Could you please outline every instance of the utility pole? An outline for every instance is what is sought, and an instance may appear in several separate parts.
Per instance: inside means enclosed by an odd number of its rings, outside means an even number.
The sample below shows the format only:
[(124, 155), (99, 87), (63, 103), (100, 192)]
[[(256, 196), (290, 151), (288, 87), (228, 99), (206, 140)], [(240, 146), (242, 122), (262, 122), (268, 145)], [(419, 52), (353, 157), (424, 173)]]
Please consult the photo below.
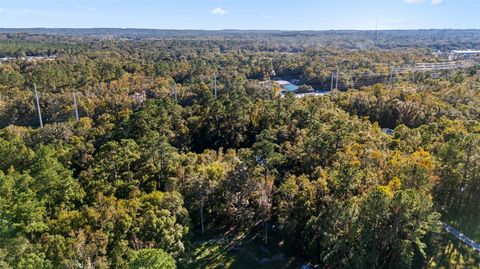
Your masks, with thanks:
[(264, 220), (265, 224), (265, 245), (268, 245), (268, 224), (267, 220)]
[(142, 93), (142, 98), (143, 96), (142, 101), (142, 107), (144, 107), (147, 100), (147, 97), (145, 89)]
[(389, 81), (390, 85), (393, 81), (393, 74), (395, 66), (393, 66), (395, 65), (391, 66), (391, 69)]
[(375, 45), (377, 44), (378, 38), (378, 27), (379, 17), (377, 16), (376, 24), (375, 37)]
[(337, 67), (336, 80), (336, 85), (335, 87), (338, 91), (338, 86), (339, 74), (339, 70)]
[(174, 80), (173, 88), (174, 94), (174, 98), (175, 102), (178, 102), (177, 94), (177, 90), (176, 83)]
[(272, 88), (271, 81), (269, 78), (268, 85), (268, 94), (270, 100), (271, 98), (271, 94)]
[(331, 76), (331, 86), (330, 90), (332, 91), (333, 89), (334, 78), (334, 74), (332, 71)]
[(201, 225), (201, 231), (203, 236), (205, 231), (204, 226), (204, 212), (203, 214), (204, 208), (204, 202), (202, 197), (200, 209)]
[(73, 95), (74, 107), (74, 112), (75, 118), (78, 123), (79, 120), (78, 107), (77, 103), (76, 94), (74, 91)]
[(36, 84), (34, 84), (34, 90), (36, 103), (38, 114), (40, 126), (41, 128), (45, 127), (43, 125), (43, 122), (40, 108), (39, 99), (38, 93), (36, 88)]
[(217, 78), (215, 74), (214, 76), (214, 96), (216, 100), (217, 98)]

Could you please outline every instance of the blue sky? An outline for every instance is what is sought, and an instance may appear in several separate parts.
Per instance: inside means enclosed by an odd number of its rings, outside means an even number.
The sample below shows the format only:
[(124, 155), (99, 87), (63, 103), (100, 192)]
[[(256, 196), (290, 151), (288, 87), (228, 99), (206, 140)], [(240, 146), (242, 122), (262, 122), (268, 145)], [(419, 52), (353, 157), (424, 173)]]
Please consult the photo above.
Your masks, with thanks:
[(406, 29), (459, 28), (480, 29), (480, 0), (0, 0), (0, 27), (8, 28), (15, 27), (80, 27), (84, 28), (99, 27), (177, 29), (259, 29), (304, 30), (354, 29), (374, 29), (377, 17), (379, 18), (378, 29)]

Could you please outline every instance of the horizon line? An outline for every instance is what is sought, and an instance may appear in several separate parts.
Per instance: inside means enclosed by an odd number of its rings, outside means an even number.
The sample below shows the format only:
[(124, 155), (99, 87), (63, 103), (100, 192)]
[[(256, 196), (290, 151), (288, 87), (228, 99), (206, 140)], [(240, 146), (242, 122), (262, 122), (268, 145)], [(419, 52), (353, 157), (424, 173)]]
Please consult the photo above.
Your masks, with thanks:
[(102, 29), (121, 30), (149, 30), (172, 31), (209, 31), (213, 32), (218, 31), (249, 31), (253, 32), (258, 31), (276, 31), (280, 32), (284, 31), (297, 32), (309, 32), (332, 31), (420, 31), (443, 30), (480, 30), (480, 28), (402, 28), (380, 29), (242, 29), (238, 28), (212, 29), (205, 29), (183, 28), (153, 28), (131, 27), (44, 27), (40, 26), (38, 27), (0, 27), (1, 30), (14, 30), (21, 29), (25, 30), (32, 29), (41, 30), (39, 29), (62, 30), (98, 30)]

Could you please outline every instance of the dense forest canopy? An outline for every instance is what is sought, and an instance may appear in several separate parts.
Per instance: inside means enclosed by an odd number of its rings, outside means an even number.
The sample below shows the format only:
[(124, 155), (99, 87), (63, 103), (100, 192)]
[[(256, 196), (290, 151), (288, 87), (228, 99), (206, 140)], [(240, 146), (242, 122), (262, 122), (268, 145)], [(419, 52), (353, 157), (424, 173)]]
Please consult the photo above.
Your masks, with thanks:
[[(480, 265), (480, 253), (442, 230), (442, 224), (452, 225), (473, 240), (480, 241), (480, 66), (474, 59), (468, 68), (392, 75), (391, 68), (449, 61), (433, 52), (480, 48), (480, 30), (282, 32), (278, 31), (193, 31), (120, 29), (0, 29), (0, 238), (0, 268), (177, 268), (297, 268), (306, 263), (317, 264), (324, 268), (446, 268), (456, 266), (471, 268)], [(331, 89), (334, 75), (339, 76), (337, 88), (322, 96), (300, 98), (294, 94), (280, 94), (281, 86), (266, 83), (275, 77), (293, 79), (317, 89)], [(40, 128), (33, 86), (37, 89), (44, 128)], [(72, 93), (76, 94), (79, 119), (75, 118)]]

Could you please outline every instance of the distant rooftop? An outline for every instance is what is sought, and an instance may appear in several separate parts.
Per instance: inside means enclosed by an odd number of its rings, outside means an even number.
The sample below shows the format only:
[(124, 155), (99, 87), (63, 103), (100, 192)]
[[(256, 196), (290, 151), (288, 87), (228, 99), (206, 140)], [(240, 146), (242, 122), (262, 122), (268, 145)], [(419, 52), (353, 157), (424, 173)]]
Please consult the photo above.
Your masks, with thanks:
[(480, 54), (480, 50), (453, 50), (452, 53), (461, 54)]
[(275, 82), (279, 84), (281, 86), (292, 84), (288, 81), (284, 80), (276, 80)]
[(388, 128), (382, 128), (382, 131), (387, 134), (390, 135), (394, 135), (395, 133), (396, 132), (392, 129)]
[(329, 93), (330, 92), (311, 92), (307, 93), (303, 93), (297, 94), (294, 96), (297, 98), (302, 98), (312, 96), (323, 96)]

